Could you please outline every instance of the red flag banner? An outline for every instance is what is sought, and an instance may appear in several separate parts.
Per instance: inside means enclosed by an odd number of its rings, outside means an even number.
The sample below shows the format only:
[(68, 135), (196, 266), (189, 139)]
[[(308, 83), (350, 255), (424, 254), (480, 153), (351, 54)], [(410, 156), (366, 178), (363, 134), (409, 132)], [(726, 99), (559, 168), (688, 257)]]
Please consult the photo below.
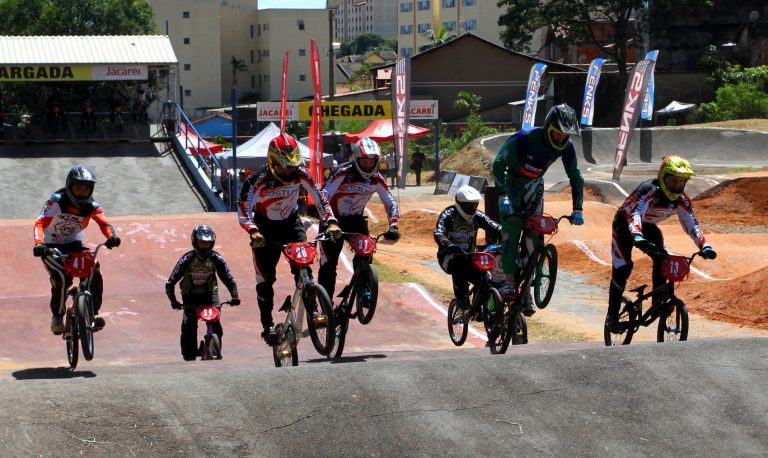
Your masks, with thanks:
[(286, 128), (286, 118), (287, 114), (286, 105), (287, 78), (289, 54), (290, 52), (286, 51), (283, 61), (283, 65), (281, 79), (281, 85), (280, 125), (280, 129), (281, 133), (284, 133)]
[(324, 179), (322, 167), (323, 145), (322, 136), (323, 132), (322, 125), (322, 98), (320, 74), (320, 62), (319, 53), (314, 39), (310, 39), (311, 66), (314, 94), (311, 122), (309, 132), (310, 163), (309, 168), (310, 174), (318, 185), (321, 187)]
[(393, 140), (396, 150), (397, 188), (405, 189), (407, 171), (408, 173), (407, 146), (410, 106), (410, 59), (409, 57), (398, 60), (392, 73), (391, 89), (392, 93)]
[(628, 147), (637, 122), (642, 110), (643, 98), (648, 86), (648, 82), (655, 66), (655, 62), (651, 60), (642, 60), (636, 64), (632, 71), (628, 81), (625, 96), (619, 130), (615, 160), (613, 171), (613, 181), (618, 182), (625, 163)]

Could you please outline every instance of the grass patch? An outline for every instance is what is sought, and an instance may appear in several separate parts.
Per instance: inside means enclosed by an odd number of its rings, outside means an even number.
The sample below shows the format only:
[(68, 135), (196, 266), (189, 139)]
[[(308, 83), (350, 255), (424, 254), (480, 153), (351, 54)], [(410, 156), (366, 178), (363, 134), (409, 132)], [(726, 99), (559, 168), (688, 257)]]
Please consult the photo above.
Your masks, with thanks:
[(574, 333), (562, 328), (546, 324), (532, 317), (527, 319), (529, 341), (548, 343), (582, 342), (592, 340), (582, 333)]

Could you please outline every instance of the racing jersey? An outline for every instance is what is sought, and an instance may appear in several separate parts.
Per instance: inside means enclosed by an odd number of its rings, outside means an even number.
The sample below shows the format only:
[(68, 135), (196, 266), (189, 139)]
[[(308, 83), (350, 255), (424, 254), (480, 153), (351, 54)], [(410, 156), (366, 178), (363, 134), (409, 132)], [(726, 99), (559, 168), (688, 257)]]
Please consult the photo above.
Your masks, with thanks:
[(449, 206), (439, 214), (433, 235), (435, 240), (439, 247), (438, 250), (442, 250), (447, 248), (453, 244), (457, 245), (467, 252), (471, 252), (475, 250), (477, 233), (479, 228), (494, 232), (497, 238), (501, 239), (502, 230), (501, 226), (481, 211), (476, 211), (470, 221), (465, 220), (458, 212), (454, 206)]
[(642, 223), (660, 223), (676, 213), (683, 228), (700, 249), (705, 245), (706, 241), (698, 221), (695, 216), (692, 203), (686, 193), (682, 193), (678, 199), (672, 201), (664, 194), (659, 185), (657, 179), (651, 179), (640, 184), (625, 200), (617, 212), (617, 217), (622, 217), (627, 221), (630, 233), (633, 237), (638, 235), (642, 237)]
[(173, 303), (176, 299), (173, 287), (181, 280), (180, 288), (182, 295), (193, 294), (203, 294), (207, 293), (214, 294), (218, 292), (217, 274), (229, 291), (233, 298), (238, 298), (237, 286), (225, 260), (221, 254), (214, 250), (208, 258), (200, 259), (193, 250), (185, 253), (178, 261), (166, 283), (166, 294)]
[(336, 223), (334, 215), (326, 199), (316, 186), (314, 181), (304, 167), (299, 167), (294, 176), (289, 182), (284, 182), (275, 177), (266, 165), (251, 173), (243, 184), (237, 207), (239, 223), (247, 232), (251, 233), (259, 230), (249, 212), (260, 215), (270, 220), (279, 221), (285, 220), (298, 211), (298, 201), (302, 187), (313, 200), (318, 211), (324, 220)]
[(336, 168), (328, 179), (322, 190), (325, 197), (330, 203), (334, 215), (339, 216), (362, 215), (366, 206), (374, 192), (378, 193), (380, 199), (386, 210), (388, 219), (390, 225), (397, 225), (399, 220), (399, 210), (396, 202), (388, 190), (384, 177), (379, 172), (375, 172), (367, 179), (363, 178), (357, 171), (352, 162), (347, 162)]
[(544, 127), (537, 127), (529, 130), (519, 131), (512, 135), (502, 147), (497, 155), (493, 165), (493, 173), (496, 185), (500, 190), (504, 190), (510, 196), (523, 193), (527, 184), (542, 177), (551, 165), (560, 157), (570, 182), (572, 193), (572, 210), (582, 210), (584, 181), (579, 169), (573, 144), (569, 139), (567, 145), (562, 151), (557, 151), (546, 144), (544, 137)]
[(106, 217), (100, 204), (94, 201), (78, 206), (71, 202), (64, 188), (62, 188), (51, 195), (45, 203), (35, 223), (34, 230), (34, 244), (42, 243), (49, 244), (65, 244), (84, 240), (84, 231), (92, 219), (97, 223), (103, 235), (108, 238), (117, 233)]

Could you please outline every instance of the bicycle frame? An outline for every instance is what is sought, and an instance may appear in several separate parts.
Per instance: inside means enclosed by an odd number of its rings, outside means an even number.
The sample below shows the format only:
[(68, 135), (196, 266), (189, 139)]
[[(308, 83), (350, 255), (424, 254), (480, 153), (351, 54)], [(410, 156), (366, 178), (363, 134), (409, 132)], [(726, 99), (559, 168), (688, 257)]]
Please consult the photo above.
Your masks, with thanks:
[[(364, 234), (354, 233), (345, 233), (343, 234), (355, 255), (360, 257), (359, 263), (371, 264), (373, 261), (373, 255), (376, 251), (379, 240), (385, 235), (382, 233), (378, 234), (375, 238)], [(338, 295), (342, 300), (337, 308), (344, 310), (348, 319), (356, 316), (350, 312), (357, 294), (356, 284), (361, 271), (359, 264), (354, 267), (353, 274), (349, 282)]]

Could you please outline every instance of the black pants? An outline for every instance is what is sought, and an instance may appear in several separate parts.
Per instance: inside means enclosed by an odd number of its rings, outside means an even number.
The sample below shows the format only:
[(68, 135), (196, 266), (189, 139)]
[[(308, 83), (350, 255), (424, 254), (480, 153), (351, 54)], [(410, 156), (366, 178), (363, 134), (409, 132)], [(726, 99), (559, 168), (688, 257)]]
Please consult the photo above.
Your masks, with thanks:
[[(45, 267), (50, 276), (51, 290), (50, 308), (53, 316), (63, 317), (66, 311), (65, 304), (68, 290), (73, 282), (73, 278), (67, 275), (64, 271), (63, 260), (55, 259), (51, 257), (44, 257), (43, 262)], [(97, 261), (94, 274), (91, 280), (90, 290), (93, 301), (94, 314), (98, 314), (102, 303), (103, 289), (103, 280), (100, 270), (100, 266)], [(56, 248), (65, 255), (72, 253), (84, 251), (88, 249), (80, 242), (73, 242), (66, 244), (48, 244), (48, 248)]]
[(441, 250), (438, 254), (438, 261), (441, 267), (444, 271), (452, 276), (453, 289), (455, 297), (467, 299), (469, 291), (469, 283), (475, 285), (482, 280), (482, 273), (475, 269), (471, 262), (471, 254), (459, 253), (451, 253), (446, 250)]
[[(256, 284), (257, 300), (260, 311), (260, 322), (265, 329), (274, 325), (272, 314), (274, 303), (274, 291), (273, 286), (276, 280), (276, 266), (280, 258), (283, 243), (306, 241), (306, 232), (297, 212), (283, 220), (269, 220), (259, 215), (254, 215), (254, 221), (266, 240), (266, 246), (252, 249), (254, 266), (256, 277)], [(298, 269), (291, 265), (291, 271), (294, 275), (294, 280), (298, 279)]]
[(416, 181), (416, 185), (419, 186), (420, 186), (421, 182), (421, 174), (422, 170), (419, 166), (419, 168), (414, 168), (416, 167), (413, 168), (415, 175)]
[[(197, 336), (198, 322), (196, 311), (196, 306), (207, 306), (212, 305), (219, 306), (219, 301), (218, 294), (209, 293), (207, 294), (194, 294), (182, 295), (182, 301), (184, 305), (181, 327), (180, 344), (182, 356), (187, 361), (196, 359), (198, 344)], [(223, 347), (223, 328), (220, 320), (212, 324), (212, 329), (214, 333), (218, 335)]]
[[(344, 244), (344, 240), (336, 240), (334, 241), (325, 241), (321, 243), (321, 254), (320, 267), (318, 273), (318, 282), (326, 291), (331, 299), (333, 300), (335, 289), (335, 283), (337, 275), (337, 268), (339, 256)], [(366, 219), (363, 215), (353, 215), (349, 216), (337, 216), (339, 226), (343, 232), (355, 233), (369, 235), (369, 230)], [(355, 255), (353, 259), (353, 266), (356, 267), (361, 260), (361, 257)]]
[[(613, 224), (612, 241), (612, 276), (609, 288), (609, 296), (608, 315), (618, 316), (621, 306), (621, 300), (628, 279), (633, 269), (632, 255), (633, 237), (630, 232), (625, 218), (620, 216), (614, 218)], [(642, 230), (644, 238), (660, 248), (664, 247), (663, 235), (660, 229), (653, 223), (643, 223)], [(661, 263), (658, 258), (654, 258), (652, 272), (653, 289), (665, 284), (665, 279), (661, 272)]]

